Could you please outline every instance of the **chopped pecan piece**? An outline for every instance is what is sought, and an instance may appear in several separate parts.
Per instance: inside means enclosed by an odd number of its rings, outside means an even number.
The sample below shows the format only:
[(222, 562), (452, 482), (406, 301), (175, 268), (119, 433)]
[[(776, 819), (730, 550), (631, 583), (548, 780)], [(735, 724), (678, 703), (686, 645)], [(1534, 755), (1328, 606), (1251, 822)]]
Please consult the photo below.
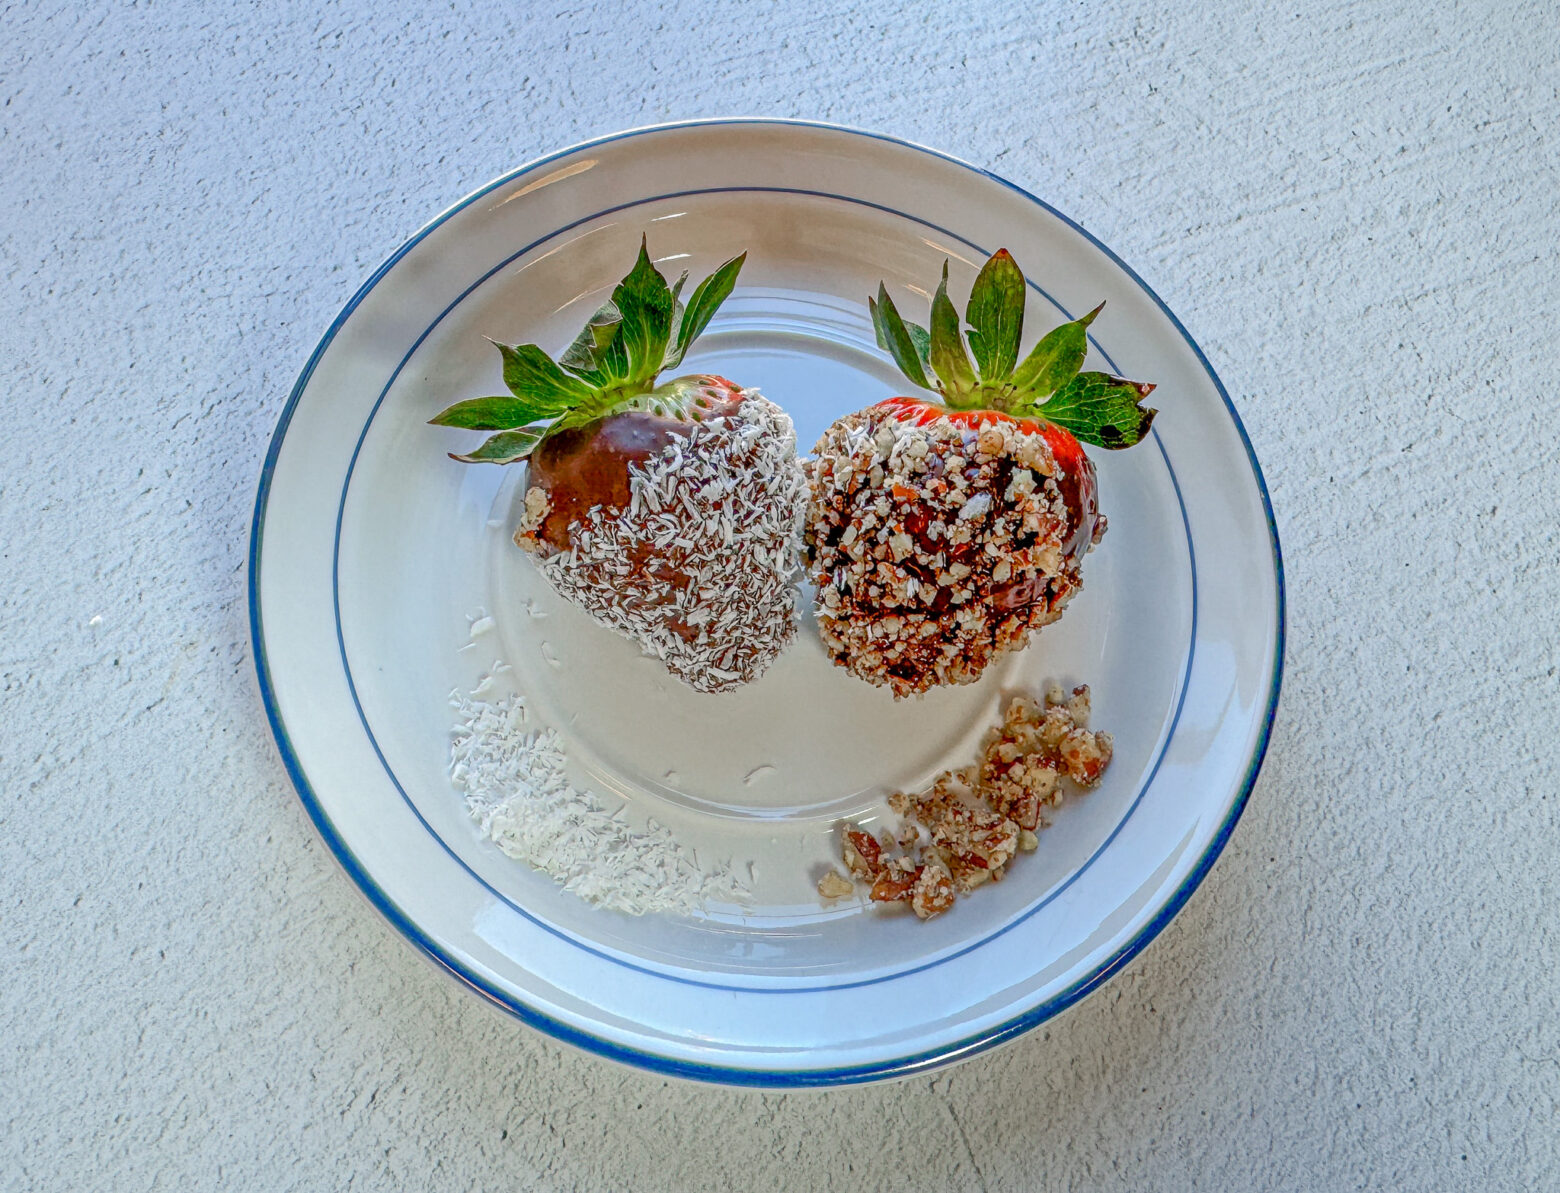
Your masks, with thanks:
[(870, 892), (871, 899), (876, 902), (896, 902), (910, 899), (921, 871), (918, 869), (906, 872), (886, 870), (875, 881)]
[(922, 868), (911, 892), (910, 898), (912, 909), (919, 919), (926, 920), (951, 908), (957, 895), (950, 873), (941, 866), (928, 864)]
[(860, 880), (872, 880), (882, 869), (880, 844), (874, 837), (854, 826), (848, 826), (845, 831), (842, 849), (843, 859), (851, 874)]

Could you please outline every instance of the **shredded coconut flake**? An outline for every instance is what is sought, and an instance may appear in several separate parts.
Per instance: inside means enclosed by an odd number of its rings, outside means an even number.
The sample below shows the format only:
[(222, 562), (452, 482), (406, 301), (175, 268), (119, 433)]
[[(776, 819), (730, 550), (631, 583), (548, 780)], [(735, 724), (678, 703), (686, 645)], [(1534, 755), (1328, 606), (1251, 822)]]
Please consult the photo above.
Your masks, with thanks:
[(667, 828), (650, 821), (642, 832), (625, 824), (623, 806), (610, 813), (593, 793), (574, 788), (566, 778), (567, 759), (556, 730), (527, 731), (523, 698), (512, 695), (491, 703), (480, 696), (492, 691), (492, 679), (486, 676), (472, 695), (451, 695), (458, 722), (451, 731), (450, 776), (482, 834), (507, 855), (549, 874), (567, 890), (593, 904), (634, 915), (653, 912), (694, 913), (708, 901), (741, 902), (751, 893), (727, 865), (702, 870), (693, 852), (680, 846)]

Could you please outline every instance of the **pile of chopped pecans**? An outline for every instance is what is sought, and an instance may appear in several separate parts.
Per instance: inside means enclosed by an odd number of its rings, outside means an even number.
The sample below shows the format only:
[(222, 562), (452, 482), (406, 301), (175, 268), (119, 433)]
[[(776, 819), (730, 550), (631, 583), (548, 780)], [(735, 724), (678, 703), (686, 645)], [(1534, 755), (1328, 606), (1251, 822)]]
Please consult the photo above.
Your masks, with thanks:
[(877, 406), (836, 421), (805, 463), (811, 492), (803, 557), (818, 591), (815, 613), (822, 642), (836, 662), (901, 698), (939, 685), (973, 682), (1001, 653), (1024, 646), (1031, 632), (1056, 620), (1080, 582), (1078, 561), (1104, 530), (1104, 519), (1078, 527), (1057, 483), (1058, 463), (1042, 434), (1009, 420), (962, 428), (946, 418), (921, 427)]
[(1015, 854), (1035, 850), (1047, 809), (1059, 806), (1065, 794), (1063, 780), (1084, 788), (1097, 784), (1113, 755), (1110, 734), (1087, 730), (1091, 702), (1087, 685), (1075, 688), (1070, 696), (1053, 684), (1043, 706), (1026, 696), (1014, 697), (1000, 726), (989, 732), (978, 764), (941, 774), (928, 792), (918, 795), (894, 794), (888, 803), (903, 819), (897, 834), (875, 836), (851, 823), (842, 827), (841, 854), (849, 879), (832, 868), (817, 885), (820, 895), (830, 900), (853, 894), (856, 882), (870, 884), (870, 899), (880, 903), (908, 902), (918, 918), (927, 919), (949, 909), (958, 897), (989, 881), (1001, 881)]

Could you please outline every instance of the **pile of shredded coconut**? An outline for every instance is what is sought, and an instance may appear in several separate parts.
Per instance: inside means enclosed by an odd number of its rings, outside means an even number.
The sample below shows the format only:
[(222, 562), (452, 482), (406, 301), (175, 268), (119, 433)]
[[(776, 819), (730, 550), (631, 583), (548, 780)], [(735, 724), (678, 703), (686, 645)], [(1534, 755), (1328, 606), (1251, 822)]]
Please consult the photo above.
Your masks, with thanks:
[(624, 806), (610, 813), (593, 793), (572, 787), (566, 777), (567, 760), (557, 732), (550, 728), (529, 730), (523, 698), (515, 694), (491, 703), (477, 694), (493, 690), (493, 680), (485, 678), (473, 694), (452, 693), (451, 704), (457, 715), (450, 748), (450, 775), (480, 831), (506, 854), (550, 875), (567, 890), (593, 904), (634, 915), (655, 912), (694, 913), (708, 901), (740, 902), (750, 893), (726, 865), (706, 872), (693, 852), (681, 847), (666, 828), (651, 820), (641, 832), (624, 822)]

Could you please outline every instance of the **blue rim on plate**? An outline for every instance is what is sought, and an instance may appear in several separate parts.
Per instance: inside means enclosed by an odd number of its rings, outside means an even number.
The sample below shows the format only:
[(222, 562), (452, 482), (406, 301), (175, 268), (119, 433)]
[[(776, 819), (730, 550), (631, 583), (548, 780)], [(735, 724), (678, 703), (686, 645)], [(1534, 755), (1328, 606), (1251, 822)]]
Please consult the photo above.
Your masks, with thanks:
[[(964, 1059), (1006, 1041), (1055, 1016), (1108, 979), (1151, 942), (1187, 901), (1222, 851), (1247, 802), (1266, 753), (1279, 697), (1285, 637), (1285, 596), (1282, 559), (1269, 495), (1247, 433), (1225, 388), (1198, 345), (1166, 304), (1123, 260), (1074, 221), (1014, 183), (940, 152), (891, 136), (819, 122), (770, 119), (730, 118), (670, 123), (631, 130), (575, 145), (535, 160), (487, 184), (438, 215), (397, 250), (369, 278), (336, 317), (309, 358), (283, 409), (261, 472), (251, 532), (249, 563), (249, 599), (252, 642), (258, 682), (269, 722), (287, 770), (313, 823), (337, 860), (374, 907), (425, 956), (495, 1006), (558, 1039), (597, 1054), (663, 1074), (725, 1084), (786, 1088), (852, 1084), (908, 1075)], [(777, 1072), (686, 1062), (631, 1048), (589, 1034), (541, 1013), (481, 978), (426, 934), (383, 891), (356, 858), (315, 797), (280, 715), (270, 674), (259, 604), (259, 552), (273, 473), (289, 423), (319, 361), (347, 320), (393, 267), (435, 229), (485, 195), (555, 161), (586, 150), (653, 133), (730, 124), (779, 125), (846, 133), (900, 146), (966, 169), (1019, 195), (1070, 227), (1103, 253), (1147, 295), (1187, 344), (1219, 395), (1242, 443), (1260, 498), (1269, 536), (1275, 585), (1275, 634), (1269, 698), (1248, 767), (1227, 815), (1194, 867), (1157, 914), (1130, 940), (1073, 985), (1018, 1016), (959, 1041), (920, 1053), (852, 1067)]]

